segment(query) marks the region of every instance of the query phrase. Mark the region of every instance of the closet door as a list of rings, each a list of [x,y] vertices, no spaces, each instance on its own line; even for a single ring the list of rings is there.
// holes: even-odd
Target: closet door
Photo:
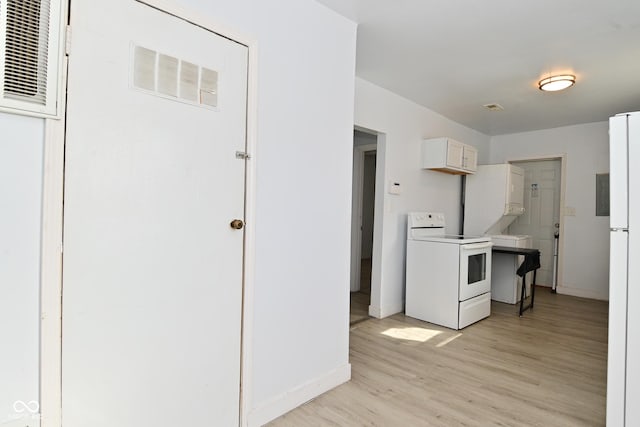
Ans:
[[[74,0],[71,4],[71,52],[69,58],[68,116],[65,167],[63,342],[63,417],[65,427],[117,427],[238,426],[239,408],[242,297],[245,160],[236,156],[236,151],[245,151],[247,47],[166,13],[131,0],[94,1]]]

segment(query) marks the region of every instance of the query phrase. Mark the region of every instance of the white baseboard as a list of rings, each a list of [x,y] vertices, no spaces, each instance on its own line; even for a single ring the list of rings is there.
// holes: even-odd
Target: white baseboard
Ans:
[[[369,316],[381,319],[404,311],[404,304],[400,303],[400,304],[389,305],[385,306],[377,306],[369,305]]]
[[[374,317],[379,319],[382,318],[381,313],[381,308],[376,306],[370,305],[369,304],[368,312],[369,316]]]
[[[585,298],[601,300],[608,301],[608,295],[606,292],[589,290],[563,285],[558,285],[556,289],[557,293],[567,295]]]
[[[351,376],[351,364],[347,364],[336,369],[317,379],[310,381],[295,388],[290,391],[277,396],[258,406],[250,411],[247,418],[249,427],[257,427],[265,424],[333,388],[350,380]]]

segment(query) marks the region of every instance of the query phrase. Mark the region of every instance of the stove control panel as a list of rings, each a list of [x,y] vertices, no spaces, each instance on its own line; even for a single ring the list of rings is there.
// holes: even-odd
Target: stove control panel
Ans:
[[[445,218],[443,213],[425,212],[410,212],[408,215],[408,228],[445,228]]]

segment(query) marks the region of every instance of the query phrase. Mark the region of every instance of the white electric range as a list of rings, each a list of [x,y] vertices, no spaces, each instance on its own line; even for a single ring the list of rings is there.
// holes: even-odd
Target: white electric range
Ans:
[[[449,235],[445,234],[445,219],[443,213],[419,212],[408,213],[407,236],[405,315],[432,323],[458,330],[489,316],[491,304],[491,251],[492,244],[490,236],[471,236]]]

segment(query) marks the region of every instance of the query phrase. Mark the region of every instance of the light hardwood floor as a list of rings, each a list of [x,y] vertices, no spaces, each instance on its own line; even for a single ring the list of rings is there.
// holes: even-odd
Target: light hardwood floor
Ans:
[[[369,319],[368,311],[370,303],[370,294],[363,292],[352,292],[350,295],[350,325],[354,325],[362,321]]]
[[[351,292],[350,297],[350,324],[353,325],[369,318],[369,311],[371,288],[371,258],[363,258],[361,261],[361,273],[360,290],[357,292]]]
[[[535,308],[518,318],[516,306],[493,302],[491,316],[460,331],[454,331],[398,314],[385,319],[371,319],[355,324],[350,332],[350,362],[352,366],[352,380],[273,421],[270,426],[543,426],[601,426],[605,423],[607,333],[607,302],[551,294],[547,288],[537,288]]]

